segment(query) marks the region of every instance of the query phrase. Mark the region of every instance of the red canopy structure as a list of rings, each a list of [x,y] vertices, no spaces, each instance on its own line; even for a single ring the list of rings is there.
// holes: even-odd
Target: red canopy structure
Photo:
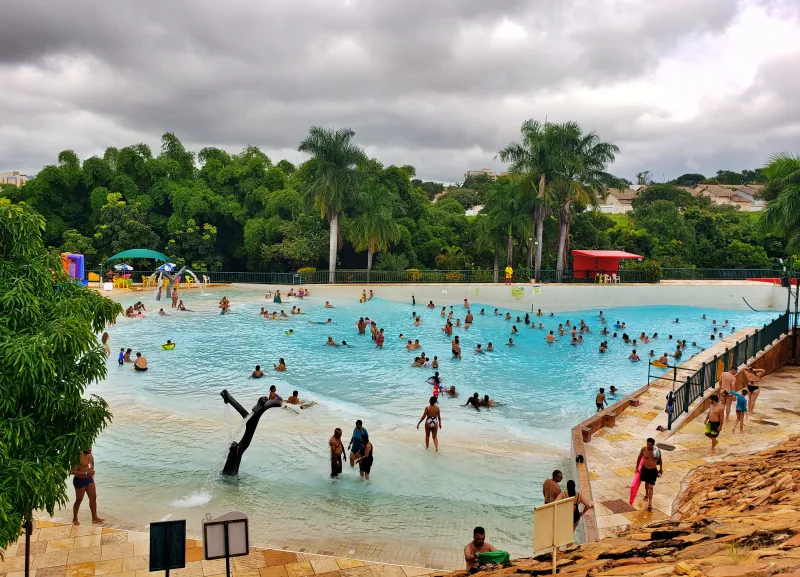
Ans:
[[[616,274],[619,270],[619,263],[620,259],[634,259],[643,260],[642,256],[623,251],[613,250],[573,250],[573,278],[594,278],[596,274]]]

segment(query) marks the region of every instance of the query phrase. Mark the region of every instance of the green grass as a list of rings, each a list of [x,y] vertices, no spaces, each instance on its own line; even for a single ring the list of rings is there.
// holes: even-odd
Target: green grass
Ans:
[[[630,224],[630,217],[626,214],[604,214],[608,217],[614,221],[615,225],[622,225],[624,226]]]

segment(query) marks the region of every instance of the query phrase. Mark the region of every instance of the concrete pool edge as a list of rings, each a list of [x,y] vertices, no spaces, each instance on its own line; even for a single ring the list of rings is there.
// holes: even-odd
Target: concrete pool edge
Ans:
[[[605,474],[615,465],[604,462],[591,464],[586,445],[591,442],[591,436],[596,433],[602,433],[616,426],[616,420],[628,408],[648,403],[649,408],[653,410],[651,396],[658,396],[666,386],[658,386],[651,383],[642,387],[601,412],[578,424],[571,430],[571,445],[573,476],[579,482],[579,490],[597,505],[592,490],[591,481],[607,478]],[[676,420],[672,430],[656,431],[659,425],[666,426],[667,419],[662,407],[656,407],[662,411],[646,413],[648,424],[640,429],[641,434],[647,432],[661,444],[678,434],[684,426],[693,423],[694,419],[702,415],[710,404],[710,397],[716,389],[710,388],[704,396],[692,403],[689,411]],[[745,365],[751,368],[760,368],[767,370],[765,377],[789,363],[792,359],[791,344],[792,331],[788,331],[747,361]],[[590,542],[610,536],[607,531],[629,527],[605,525],[601,528],[598,522],[598,507],[594,506],[584,518],[585,541]],[[694,371],[698,366],[727,349],[731,343],[723,341],[679,365],[678,371]],[[741,338],[756,329],[751,328],[738,331],[725,340],[735,340],[737,336]],[[737,390],[744,386],[743,375],[740,371],[737,380]],[[575,457],[580,453],[584,458],[582,463],[577,463]],[[600,452],[608,452],[610,448],[600,448]],[[670,504],[667,516],[673,512]],[[586,434],[589,438],[585,444]],[[692,464],[699,466],[700,462]]]
[[[376,297],[395,302],[412,303],[412,296],[416,297],[416,306],[425,307],[430,300],[436,306],[463,305],[464,299],[506,309],[533,312],[540,308],[544,313],[553,312],[638,306],[653,306],[664,305],[706,307],[719,309],[746,310],[749,306],[760,311],[781,310],[785,307],[785,290],[775,285],[752,281],[698,281],[671,281],[654,284],[615,284],[603,285],[581,284],[544,284],[520,283],[509,285],[491,283],[481,284],[365,284],[339,285],[325,284],[301,285],[310,290],[312,298],[343,298],[357,302],[363,290],[372,290]],[[261,291],[281,291],[283,295],[291,288],[286,285],[232,283],[231,288]]]

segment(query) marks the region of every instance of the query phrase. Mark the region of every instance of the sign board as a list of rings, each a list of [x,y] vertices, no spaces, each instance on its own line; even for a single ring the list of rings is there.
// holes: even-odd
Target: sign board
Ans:
[[[534,285],[532,288],[532,296],[541,294],[541,287],[538,285]]]
[[[511,289],[511,297],[517,299],[515,300],[519,300],[524,297],[524,287],[516,286],[512,286]]]
[[[203,535],[204,557],[207,560],[249,555],[249,542],[248,519],[245,514],[238,512],[232,512],[203,522]]]
[[[113,291],[113,283],[109,282],[104,282],[102,285],[104,291]]]
[[[574,497],[567,498],[534,508],[533,553],[540,552],[570,544],[574,541],[573,530],[573,517]]]
[[[441,292],[441,294],[445,295],[449,293],[448,292],[447,289],[442,289]]]
[[[149,572],[162,571],[168,572],[172,569],[185,568],[186,534],[186,520],[174,520],[154,523],[150,523],[150,547]]]

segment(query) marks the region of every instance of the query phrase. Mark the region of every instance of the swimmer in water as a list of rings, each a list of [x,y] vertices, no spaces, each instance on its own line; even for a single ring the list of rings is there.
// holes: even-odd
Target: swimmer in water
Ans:
[[[518,333],[518,329],[517,329],[516,325],[512,325],[511,335],[512,334],[516,334]]]
[[[286,366],[285,362],[283,358],[279,358],[278,364],[274,364],[274,370],[281,372],[285,372],[286,370]]]
[[[327,320],[323,322],[321,321],[309,321],[309,324],[314,324],[323,325],[332,323],[332,319],[330,318],[327,319]]]
[[[495,308],[494,311],[494,315],[496,316],[500,315],[500,314],[497,308]]]
[[[186,308],[182,300],[180,300],[177,308],[178,308],[179,311],[192,312],[194,312],[190,309]]]
[[[431,366],[432,368],[436,369],[439,367],[438,356],[434,356]]]
[[[259,313],[259,315],[264,316],[262,315],[268,314],[268,311],[265,311],[264,307],[261,307],[261,309]]]
[[[461,359],[461,349],[458,335],[453,340],[451,344],[451,350],[453,357],[458,358],[456,359]]]
[[[332,336],[329,336],[326,343],[327,346],[340,346],[338,343],[333,340]]]
[[[493,345],[490,341],[487,345],[487,349],[485,349],[489,352],[494,351]]]
[[[405,338],[403,333],[402,332],[399,336],[399,339],[402,340]]]
[[[543,316],[543,313],[541,309],[538,309],[536,315],[537,316]]]
[[[452,398],[454,398],[458,397],[458,393],[455,386],[451,385],[449,389],[442,389],[442,393],[446,394]]]
[[[511,316],[509,312],[507,312],[504,318],[506,320],[511,320]]]
[[[478,343],[474,352],[477,354],[483,354],[484,352],[482,348],[482,346],[479,342],[479,345]]]
[[[478,313],[482,316],[485,315],[485,309],[481,309],[480,313]]]
[[[433,302],[431,301],[428,302],[427,308],[431,309],[435,308],[435,306]]]
[[[420,316],[416,316],[414,323],[415,326],[419,326],[421,324],[422,320]]]
[[[332,305],[331,305],[329,301],[325,301],[325,303],[324,307],[327,308],[336,308]]]
[[[551,344],[559,340],[554,336],[554,331],[550,330],[548,335],[546,335],[545,339],[548,344]]]
[[[294,333],[293,329],[290,329],[284,332],[288,336],[290,336],[294,334]]]
[[[302,410],[316,405],[316,401],[308,402],[299,399],[299,394],[297,390],[294,390],[291,396],[286,399],[285,404],[283,408],[289,408],[288,404],[289,405],[298,406]]]
[[[445,317],[446,315],[446,307],[442,307],[441,312],[441,317]]]
[[[631,355],[629,356],[629,360],[633,362],[637,362],[641,360],[635,349],[633,349]]]
[[[480,402],[480,406],[487,408],[490,408],[495,406],[499,406],[501,404],[489,398],[489,395],[485,395],[483,399]]]
[[[513,339],[514,338],[509,338],[509,340],[506,344],[506,346],[515,346]]]
[[[256,365],[254,370],[251,374],[250,378],[257,379],[264,377],[264,373],[261,369],[260,365]]]
[[[466,407],[470,405],[476,409],[476,411],[480,411],[480,401],[479,396],[476,391],[472,396],[468,398],[467,402],[462,406]]]

